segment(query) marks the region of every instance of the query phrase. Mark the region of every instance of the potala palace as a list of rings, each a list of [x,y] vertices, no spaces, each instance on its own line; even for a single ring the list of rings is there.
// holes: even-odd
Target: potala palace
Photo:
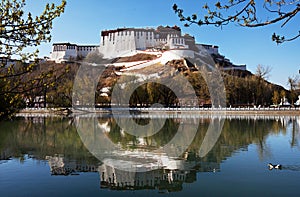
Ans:
[[[139,53],[160,52],[162,56],[167,56],[167,59],[190,58],[194,58],[195,53],[200,53],[204,51],[213,56],[216,62],[225,62],[228,69],[233,69],[246,70],[246,65],[238,66],[234,65],[227,59],[223,56],[219,54],[218,46],[202,44],[197,44],[194,37],[188,34],[183,35],[180,28],[176,26],[171,27],[167,26],[166,27],[160,26],[156,28],[119,28],[112,30],[105,30],[101,32],[101,38],[100,45],[79,45],[68,43],[54,43],[52,49],[50,60],[54,61],[57,63],[65,62],[85,58],[89,53],[97,51],[106,59],[111,59],[119,57],[131,56]]]

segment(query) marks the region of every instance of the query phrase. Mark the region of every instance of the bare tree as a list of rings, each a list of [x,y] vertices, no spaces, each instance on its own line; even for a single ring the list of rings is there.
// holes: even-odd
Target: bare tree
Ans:
[[[270,66],[264,66],[259,64],[256,69],[256,73],[255,74],[258,78],[267,80],[269,78],[270,74],[270,73],[272,69]]]
[[[296,76],[292,76],[294,77],[288,77],[288,81],[287,84],[289,85],[290,89],[290,97],[292,102],[292,106],[294,104],[294,100],[296,96],[295,90],[296,90],[299,80],[300,79]]]

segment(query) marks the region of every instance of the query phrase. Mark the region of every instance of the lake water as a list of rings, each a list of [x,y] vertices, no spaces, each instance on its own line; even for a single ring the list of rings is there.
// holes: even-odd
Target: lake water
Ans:
[[[129,122],[130,116],[121,116],[117,117],[107,116],[98,117],[86,116],[69,118],[55,117],[20,117],[12,121],[6,121],[0,122],[0,189],[1,196],[162,196],[166,195],[179,196],[296,196],[300,194],[299,182],[300,178],[300,116],[244,116],[190,115],[142,116],[136,115],[133,119],[140,127],[133,124],[121,125]],[[282,164],[282,169],[268,170],[267,163]],[[161,128],[155,127],[163,120]],[[159,122],[153,124],[149,124],[154,119]],[[143,133],[138,133],[143,129]]]

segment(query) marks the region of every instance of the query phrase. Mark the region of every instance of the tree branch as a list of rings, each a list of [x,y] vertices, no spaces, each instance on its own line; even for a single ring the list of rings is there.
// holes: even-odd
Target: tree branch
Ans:
[[[288,24],[292,18],[293,18],[299,13],[300,9],[300,4],[297,4],[300,0],[288,1],[279,0],[281,1],[265,0],[263,3],[263,8],[269,13],[273,14],[272,20],[265,19],[259,22],[257,6],[258,1],[252,0],[247,1],[243,0],[230,0],[228,4],[222,5],[219,0],[213,7],[216,9],[212,9],[206,4],[201,8],[207,11],[207,15],[202,16],[202,19],[198,19],[197,13],[190,16],[186,16],[183,14],[184,10],[179,8],[176,4],[173,5],[173,9],[181,21],[185,21],[185,26],[188,27],[193,24],[200,25],[198,26],[207,25],[212,25],[218,27],[232,23],[237,23],[239,26],[253,28],[265,26],[278,23],[283,22],[280,27],[282,28]],[[273,41],[280,43],[287,41],[291,41],[296,39],[300,36],[298,35],[290,39],[286,39],[275,34],[272,37]],[[223,16],[224,13],[233,13],[232,15],[230,14]],[[276,10],[272,9],[273,6],[277,6]],[[295,6],[291,11],[290,6]],[[273,15],[276,14],[276,16]]]
[[[257,27],[264,26],[276,23],[284,19],[288,18],[288,20],[289,20],[297,14],[300,10],[300,5],[297,5],[297,8],[290,12],[281,16],[270,21],[262,22],[263,23],[251,24],[242,25],[240,26],[253,27]]]

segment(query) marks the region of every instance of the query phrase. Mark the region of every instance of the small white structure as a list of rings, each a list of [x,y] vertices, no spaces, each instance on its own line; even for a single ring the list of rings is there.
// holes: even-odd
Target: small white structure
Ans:
[[[85,58],[89,52],[95,51],[100,47],[96,45],[79,45],[68,43],[54,43],[52,48],[52,52],[50,56],[50,60],[54,61],[57,63],[65,62],[75,60],[79,58]]]
[[[33,98],[25,98],[25,100],[24,100],[26,104],[27,107],[42,108],[48,107],[47,106],[48,105],[45,102],[45,97],[43,96],[37,96]],[[46,104],[46,107],[45,105]]]
[[[278,105],[281,106],[290,106],[291,105],[288,101],[286,97],[283,97],[281,100],[280,104]]]

